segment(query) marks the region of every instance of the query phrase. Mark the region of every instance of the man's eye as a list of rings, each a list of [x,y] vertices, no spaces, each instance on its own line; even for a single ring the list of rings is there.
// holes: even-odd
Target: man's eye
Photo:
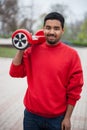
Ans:
[[[54,30],[60,30],[60,28],[56,27],[55,26]]]
[[[50,28],[47,28],[47,30],[50,30]]]
[[[48,30],[52,29],[50,27],[46,27],[47,31]]]

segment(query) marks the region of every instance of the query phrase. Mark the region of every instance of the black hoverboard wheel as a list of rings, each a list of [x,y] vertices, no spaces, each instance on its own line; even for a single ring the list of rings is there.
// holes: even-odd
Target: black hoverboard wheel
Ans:
[[[21,33],[16,34],[12,40],[13,46],[16,46],[14,47],[20,50],[22,50],[27,48],[29,44],[28,43],[27,36],[23,33],[19,32]]]

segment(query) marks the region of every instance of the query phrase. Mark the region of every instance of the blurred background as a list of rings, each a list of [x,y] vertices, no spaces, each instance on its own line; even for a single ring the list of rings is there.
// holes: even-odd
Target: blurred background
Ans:
[[[7,38],[11,37],[11,35],[15,30],[20,28],[24,28],[33,33],[34,33],[43,26],[43,21],[44,17],[48,12],[52,11],[56,11],[61,13],[64,15],[66,23],[65,24],[65,33],[62,39],[65,41],[68,41],[74,44],[78,45],[87,45],[87,9],[86,4],[87,6],[87,1],[85,0],[72,0],[74,1],[66,0],[60,0],[62,1],[54,0],[40,0],[42,1],[34,0],[0,0],[0,37],[3,38]]]
[[[43,20],[45,15],[52,11],[56,11],[61,13],[64,15],[65,19],[65,31],[64,35],[62,39],[65,43],[71,46],[75,49],[77,50],[81,59],[83,69],[84,79],[84,83],[83,90],[81,94],[81,98],[77,104],[76,105],[71,119],[72,121],[72,129],[70,130],[87,130],[87,78],[87,48],[87,0],[71,0],[73,1],[67,0],[17,0],[0,0],[0,130],[23,130],[22,121],[23,123],[23,112],[24,108],[23,101],[24,96],[27,86],[26,78],[22,79],[13,78],[9,76],[9,71],[10,65],[15,54],[17,50],[17,49],[12,46],[12,41],[11,37],[13,32],[18,29],[22,29],[20,28],[26,29],[33,34],[35,34],[37,30],[41,29],[43,26]]]

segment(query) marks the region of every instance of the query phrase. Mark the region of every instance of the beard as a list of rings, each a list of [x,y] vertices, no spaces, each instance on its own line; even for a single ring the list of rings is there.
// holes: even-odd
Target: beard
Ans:
[[[55,41],[47,40],[48,43],[52,45],[56,44],[59,40]]]
[[[57,43],[60,39],[61,38],[56,38],[56,36],[52,34],[48,35],[47,36],[47,42],[52,45],[58,44]],[[51,38],[50,39],[50,37],[51,37]]]

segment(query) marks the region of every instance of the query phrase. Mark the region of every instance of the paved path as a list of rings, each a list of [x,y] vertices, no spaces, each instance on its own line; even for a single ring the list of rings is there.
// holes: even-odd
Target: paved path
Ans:
[[[77,104],[74,110],[72,117],[72,130],[87,130],[87,48],[76,48],[80,56],[82,63],[83,70],[84,76],[84,83],[83,90],[81,94],[81,98]]]
[[[27,84],[26,86],[26,79],[18,79],[14,78],[16,79],[10,77],[9,74],[9,67],[11,63],[11,59],[8,59],[0,58],[0,69],[1,67],[0,72],[0,130],[22,130],[22,126],[23,112],[24,107],[23,104],[23,98]]]
[[[0,130],[23,130],[22,126],[23,114],[24,107],[23,104],[23,97],[27,86],[25,77],[24,79],[11,78],[8,73],[9,73],[9,68],[12,59],[0,58]],[[81,96],[82,96],[78,103],[77,104],[75,108],[71,119],[72,121],[72,130],[87,130],[87,97],[86,99],[87,91],[87,57],[87,48],[76,48],[81,58],[83,68],[84,72],[84,76],[85,82]]]

